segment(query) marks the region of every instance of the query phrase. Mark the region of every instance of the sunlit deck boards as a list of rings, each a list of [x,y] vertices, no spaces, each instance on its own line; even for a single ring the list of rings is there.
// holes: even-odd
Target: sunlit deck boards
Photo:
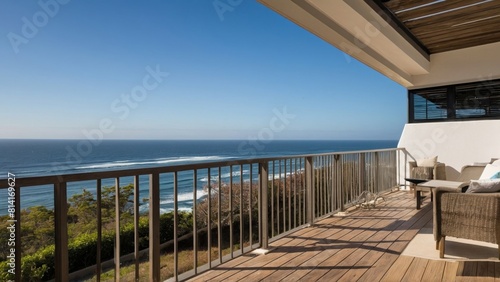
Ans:
[[[357,210],[344,217],[332,217],[319,221],[312,227],[303,229],[271,243],[271,251],[265,255],[245,254],[189,281],[402,281],[469,281],[473,278],[478,277],[485,281],[500,281],[500,263],[492,262],[457,262],[430,260],[400,255],[418,231],[432,220],[432,206],[426,203],[421,210],[415,210],[413,195],[400,191],[386,196],[386,205],[370,210]]]

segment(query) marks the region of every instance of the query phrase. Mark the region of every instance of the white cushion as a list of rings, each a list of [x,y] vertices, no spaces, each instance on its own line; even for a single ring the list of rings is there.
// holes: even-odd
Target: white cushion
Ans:
[[[496,166],[491,164],[487,164],[489,165],[486,165],[479,179],[490,179],[499,178],[497,177],[496,177],[500,171],[500,166]]]
[[[433,157],[427,158],[419,160],[417,160],[417,166],[422,167],[434,167],[437,163],[437,156],[435,156]]]
[[[492,163],[493,166],[497,166],[500,167],[500,159],[497,160]]]
[[[500,179],[483,179],[481,180],[471,180],[469,187],[466,192],[467,193],[486,193],[499,192],[500,190]]]

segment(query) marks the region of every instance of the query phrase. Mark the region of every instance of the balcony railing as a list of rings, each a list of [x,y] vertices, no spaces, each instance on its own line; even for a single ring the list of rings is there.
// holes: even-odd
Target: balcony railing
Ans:
[[[15,243],[15,259],[6,261],[12,263],[15,281],[22,281],[21,268],[23,235],[20,230],[24,223],[21,214],[21,202],[31,195],[23,190],[44,185],[53,191],[54,225],[53,277],[57,281],[92,278],[97,281],[106,280],[100,275],[114,269],[114,280],[137,280],[141,278],[156,281],[167,279],[182,280],[214,267],[239,255],[259,248],[266,249],[269,243],[293,231],[313,224],[316,220],[344,210],[354,204],[363,191],[380,193],[401,187],[406,171],[406,153],[404,149],[385,149],[380,150],[239,160],[114,171],[105,171],[67,175],[4,179],[0,180],[0,189],[9,191],[12,201],[11,220],[15,226],[12,232]],[[90,265],[69,262],[75,260],[69,248],[71,239],[68,235],[68,187],[84,183],[96,196],[96,234],[95,257]],[[104,254],[104,232],[108,232],[102,221],[102,195],[103,183],[114,183],[114,193],[113,252],[111,259]],[[180,233],[179,186],[189,187],[193,200],[190,232]],[[163,227],[160,220],[162,195],[166,191],[173,196],[173,207],[172,238],[160,238],[160,231]],[[122,240],[130,240],[128,235],[125,239],[121,219],[125,213],[133,217],[133,252],[121,250]],[[120,186],[130,182],[133,186],[132,208],[124,213],[120,206]],[[148,218],[148,235],[140,237],[141,215]],[[181,253],[188,254],[189,267],[178,261]],[[141,211],[141,197],[147,198],[147,211]],[[146,237],[147,247],[140,248],[141,242]],[[128,266],[128,274],[120,272]],[[201,188],[205,195],[200,198]],[[147,266],[148,271],[140,271]],[[144,187],[148,187],[146,196]]]

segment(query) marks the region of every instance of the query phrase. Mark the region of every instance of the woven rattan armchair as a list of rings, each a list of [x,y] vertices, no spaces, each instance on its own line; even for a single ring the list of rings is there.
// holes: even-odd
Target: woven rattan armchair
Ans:
[[[449,236],[499,244],[500,240],[500,193],[463,193],[462,189],[454,189],[441,187],[434,190],[433,217],[433,230],[436,243],[436,249],[439,249],[441,258],[444,258],[445,244],[445,237]],[[462,168],[457,181],[464,182],[469,182],[473,179],[479,179],[486,165],[467,165]]]
[[[433,191],[435,191],[434,210],[434,234],[436,242],[436,249],[439,249],[440,258],[444,258],[445,246],[445,237],[449,236],[486,242],[497,244],[500,242],[500,193],[462,193],[456,189],[438,188]],[[498,256],[500,260],[500,249]]]
[[[410,174],[412,178],[429,179],[445,180],[446,178],[446,167],[444,163],[437,162],[435,166],[431,167],[421,167],[417,166],[417,162],[415,161],[409,161],[408,164],[409,164]]]
[[[421,167],[417,166],[417,161],[408,161],[410,173],[410,177],[414,179],[425,179],[446,180],[446,167],[444,163],[437,162],[433,167]],[[410,183],[409,189],[415,193],[416,183]]]

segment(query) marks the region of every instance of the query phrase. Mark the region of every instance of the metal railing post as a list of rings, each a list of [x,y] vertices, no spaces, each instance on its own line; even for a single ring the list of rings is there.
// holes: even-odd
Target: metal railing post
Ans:
[[[306,164],[305,162],[306,188],[306,193],[307,209],[306,214],[307,218],[307,222],[311,225],[315,224],[314,223],[314,209],[313,176],[313,157],[307,157],[305,158]]]
[[[149,280],[156,282],[160,281],[160,247],[159,249],[160,241],[160,207],[159,174],[150,174],[149,185],[149,196],[150,194],[149,203],[149,260],[150,258],[149,267]]]
[[[55,249],[55,266],[56,272],[55,277],[55,281],[69,281],[68,237],[67,228],[67,213],[68,209],[67,200],[67,182],[59,182],[54,185],[55,221],[55,240],[56,244]]]
[[[264,163],[260,162],[259,165],[260,190],[260,202],[259,200],[260,207],[259,212],[260,210],[260,222],[259,226],[261,226],[260,234],[261,238],[261,247],[267,250],[268,246],[269,229],[268,222],[268,174],[269,176],[268,169],[268,163]]]
[[[375,162],[374,160],[375,165],[374,180],[373,180],[375,185],[374,189],[375,189],[374,193],[379,193],[380,191],[380,185],[379,181],[380,179],[379,175],[380,169],[379,170],[380,165],[379,160],[379,156],[378,152],[375,152]]]

